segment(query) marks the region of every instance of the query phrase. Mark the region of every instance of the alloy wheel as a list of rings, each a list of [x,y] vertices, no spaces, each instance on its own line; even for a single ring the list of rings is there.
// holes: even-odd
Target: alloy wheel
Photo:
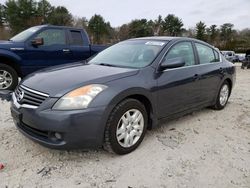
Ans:
[[[120,119],[117,126],[116,137],[118,142],[122,147],[127,148],[128,148],[136,144],[140,138],[143,132],[144,128],[144,118],[142,114],[139,110],[135,109],[131,109],[124,113]]]
[[[12,84],[13,80],[12,76],[8,71],[4,70],[0,70],[0,89],[5,89],[9,88]]]
[[[220,93],[220,99],[219,99],[221,106],[225,106],[227,102],[229,95],[229,86],[226,84],[222,86]]]

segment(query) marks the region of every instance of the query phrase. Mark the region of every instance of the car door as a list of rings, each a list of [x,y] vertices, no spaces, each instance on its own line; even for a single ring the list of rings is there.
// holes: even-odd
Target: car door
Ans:
[[[53,28],[50,28],[43,30],[35,35],[28,41],[27,45],[25,61],[25,66],[29,66],[30,72],[43,68],[56,65],[67,63],[72,59],[72,54],[69,49],[69,44],[68,46],[67,40],[66,33],[64,29]],[[32,46],[31,41],[36,38],[42,38],[44,42],[43,45],[36,46]]]
[[[203,102],[204,103],[208,103],[212,102],[217,95],[219,85],[221,82],[222,77],[223,79],[223,71],[222,62],[220,62],[220,56],[218,52],[212,48],[204,44],[203,44],[196,42],[195,45],[197,52],[200,65],[199,76],[200,74],[201,92],[201,98]]]
[[[72,53],[74,61],[77,61],[84,60],[90,57],[90,50],[89,41],[84,38],[83,33],[79,30],[69,30],[69,34],[70,44],[70,49]]]
[[[180,42],[174,45],[168,52],[164,58],[167,60],[174,58],[180,57],[184,58],[185,62],[185,66],[178,68],[168,69],[160,73],[157,79],[158,87],[158,93],[157,100],[159,112],[159,118],[163,118],[173,114],[181,112],[189,109],[197,105],[201,102],[200,97],[200,91],[199,76],[198,74],[199,70],[199,66],[196,65],[196,60],[193,46],[191,42],[187,41],[188,42]]]

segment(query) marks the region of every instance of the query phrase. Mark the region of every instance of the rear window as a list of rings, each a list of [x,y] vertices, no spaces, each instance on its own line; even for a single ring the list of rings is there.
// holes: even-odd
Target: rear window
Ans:
[[[80,31],[70,31],[71,39],[71,40],[70,44],[72,45],[83,46],[83,40],[82,35]]]
[[[197,50],[200,62],[200,64],[206,64],[215,62],[219,62],[218,61],[215,56],[214,50],[211,48],[205,45],[199,43],[195,43]]]

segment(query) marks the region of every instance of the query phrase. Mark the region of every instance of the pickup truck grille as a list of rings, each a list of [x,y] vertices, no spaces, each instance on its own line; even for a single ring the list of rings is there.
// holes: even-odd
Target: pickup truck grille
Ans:
[[[39,107],[49,96],[50,95],[33,90],[21,85],[22,86],[17,87],[15,91],[15,96],[16,100],[19,104],[28,108],[28,107],[35,108]]]

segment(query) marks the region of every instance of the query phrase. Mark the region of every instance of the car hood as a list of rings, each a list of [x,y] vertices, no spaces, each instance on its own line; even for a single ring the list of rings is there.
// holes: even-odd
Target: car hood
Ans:
[[[21,42],[16,42],[10,41],[0,40],[0,49],[5,49],[10,50],[12,48],[24,48],[24,44]]]
[[[25,78],[20,84],[23,85],[31,89],[42,92],[47,94],[51,97],[60,97],[73,90],[82,86],[90,84],[104,84],[113,80],[134,75],[138,73],[138,69],[133,69],[113,67],[89,64],[77,63],[78,64],[73,64],[61,66],[52,67],[48,69],[44,69],[40,71],[34,73]]]

